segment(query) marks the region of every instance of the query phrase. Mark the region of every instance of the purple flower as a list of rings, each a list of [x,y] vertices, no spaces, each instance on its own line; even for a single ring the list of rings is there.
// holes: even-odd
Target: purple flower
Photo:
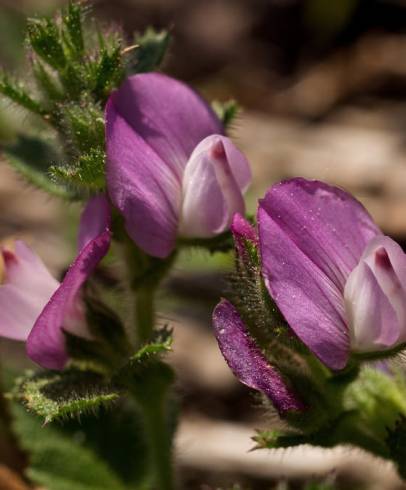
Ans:
[[[215,114],[203,99],[183,83],[158,73],[147,73],[129,77],[116,92],[111,95],[106,108],[107,176],[108,192],[113,203],[124,215],[127,231],[138,246],[150,255],[163,258],[168,256],[175,247],[177,237],[192,238],[208,238],[229,229],[234,212],[244,212],[243,194],[251,181],[250,169],[244,156],[224,134],[224,129]]]
[[[272,187],[260,203],[258,213],[259,240],[263,275],[269,292],[295,334],[302,340],[319,359],[332,369],[342,369],[346,364],[351,352],[363,353],[389,350],[406,342],[406,256],[398,244],[388,237],[384,236],[362,205],[346,192],[318,181],[309,181],[299,178],[283,182]]]
[[[23,241],[16,241],[13,247],[1,247],[2,267],[0,290],[0,335],[17,340],[27,341],[27,352],[30,358],[45,368],[54,369],[63,369],[68,359],[63,332],[65,330],[79,336],[90,337],[85,321],[83,307],[80,297],[80,288],[107,252],[110,244],[110,210],[106,197],[98,196],[90,200],[82,215],[79,236],[79,253],[60,284],[54,279],[38,256]]]

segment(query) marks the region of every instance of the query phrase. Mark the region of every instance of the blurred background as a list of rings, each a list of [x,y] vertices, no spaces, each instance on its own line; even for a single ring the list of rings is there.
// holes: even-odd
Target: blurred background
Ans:
[[[385,232],[406,246],[406,0],[95,0],[92,15],[125,31],[131,44],[131,32],[143,30],[150,25],[171,30],[173,41],[163,68],[169,74],[189,82],[211,100],[236,99],[243,109],[231,128],[231,135],[250,160],[254,175],[254,183],[248,197],[250,210],[254,211],[256,201],[271,184],[283,178],[298,176],[321,179],[339,185],[352,192],[363,202]],[[352,490],[363,487],[380,490],[402,488],[391,467],[346,448],[330,451],[303,449],[275,453],[251,452],[254,429],[273,426],[254,395],[235,381],[221,357],[210,330],[210,312],[225,286],[224,278],[232,265],[231,256],[219,254],[213,257],[198,251],[182,255],[160,298],[160,321],[175,326],[175,346],[171,360],[179,374],[178,393],[183,412],[176,445],[179,476],[185,488],[207,490],[240,482],[242,490],[310,488],[310,479],[326,478],[326,489],[332,484]],[[60,203],[28,187],[0,160],[0,240],[11,235],[25,236],[56,274],[60,274],[73,255],[77,208],[63,209]],[[26,60],[23,48],[25,16],[40,13],[51,13],[60,2],[49,0],[0,0],[0,65],[18,74],[23,74]],[[2,101],[0,108],[0,143],[11,142],[18,132],[36,133],[36,121]],[[1,357],[21,362],[21,345],[1,340]]]

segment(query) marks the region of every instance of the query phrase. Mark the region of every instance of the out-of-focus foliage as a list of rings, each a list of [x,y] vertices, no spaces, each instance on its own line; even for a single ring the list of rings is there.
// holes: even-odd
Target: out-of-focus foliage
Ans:
[[[146,33],[137,37],[137,46],[126,47],[122,36],[118,30],[101,31],[91,18],[87,6],[80,3],[71,2],[54,17],[40,17],[30,18],[27,23],[27,48],[29,55],[31,73],[26,83],[6,75],[4,71],[0,73],[0,94],[29,113],[38,117],[44,127],[42,139],[21,140],[5,150],[15,168],[31,183],[53,194],[72,199],[76,197],[87,197],[88,193],[102,190],[105,185],[104,171],[105,155],[104,128],[104,105],[111,91],[119,85],[126,75],[155,69],[162,60],[169,43],[169,34],[148,29]],[[35,151],[26,151],[29,144],[43,147],[51,145],[46,154],[53,154],[52,158],[43,158],[39,167],[33,156]]]

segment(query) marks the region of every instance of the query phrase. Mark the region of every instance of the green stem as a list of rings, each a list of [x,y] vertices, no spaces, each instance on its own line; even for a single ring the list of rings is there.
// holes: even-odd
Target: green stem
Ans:
[[[149,447],[150,461],[151,466],[154,490],[174,490],[171,451],[172,448],[170,427],[166,415],[166,409],[165,397],[158,397],[158,399],[150,398],[144,399],[141,403],[145,430]]]
[[[170,367],[163,363],[157,362],[148,367],[141,377],[132,387],[132,392],[140,407],[143,420],[148,450],[152,480],[154,490],[174,490],[172,464],[172,432],[170,426],[170,417],[168,411],[168,396],[173,380],[173,373]],[[170,269],[175,257],[175,253],[163,260],[149,257],[127,240],[125,246],[126,261],[130,275],[130,286],[134,295],[134,322],[136,341],[138,348],[150,341],[154,333],[155,319],[155,293],[160,282]]]
[[[173,480],[171,454],[172,436],[169,426],[167,410],[167,394],[172,381],[172,372],[166,364],[158,363],[155,369],[150,369],[143,380],[143,388],[134,394],[139,403],[141,409],[149,452],[151,473],[155,490],[173,490]],[[135,324],[137,344],[142,345],[149,341],[153,333],[155,317],[154,298],[155,289],[149,286],[139,288],[135,293]]]
[[[140,346],[148,342],[151,338],[155,321],[154,293],[154,289],[150,288],[139,288],[135,294],[135,310],[134,314],[135,316],[136,337],[137,345]]]

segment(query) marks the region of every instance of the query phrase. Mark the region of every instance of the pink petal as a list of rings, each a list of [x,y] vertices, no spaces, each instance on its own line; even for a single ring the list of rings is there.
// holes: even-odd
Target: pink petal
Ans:
[[[258,244],[258,239],[256,231],[254,227],[240,214],[236,213],[233,218],[231,229],[235,240],[244,240],[249,241],[255,244]]]
[[[155,154],[169,166],[180,182],[184,167],[192,152],[199,142],[209,135],[224,132],[221,123],[209,105],[193,90],[184,83],[159,73],[145,73],[129,77],[111,97],[110,104],[114,105],[115,110],[140,137],[153,149]]]
[[[127,232],[139,247],[150,255],[164,258],[170,254],[175,245],[181,196],[181,187],[179,177],[174,174],[173,170],[145,141],[126,121],[117,110],[111,98],[106,107],[107,173],[108,192],[113,203],[124,215]]]
[[[213,135],[200,142],[193,152],[186,166],[183,179],[183,198],[179,234],[184,237],[194,237],[205,238],[215,236],[230,227],[233,215],[237,212],[244,213],[245,206],[241,190],[235,178],[222,138],[217,135]]]
[[[251,169],[249,164],[245,156],[233,143],[229,138],[222,136],[218,136],[223,144],[227,159],[229,163],[231,170],[238,185],[243,194],[246,192],[251,183],[252,179]]]
[[[358,266],[354,269],[350,275],[345,288],[345,296],[347,311],[350,320],[351,342],[353,350],[361,352],[384,350],[395,346],[406,341],[406,256],[400,246],[389,237],[379,236],[372,240],[366,248]]]
[[[47,304],[38,318],[27,340],[27,352],[30,358],[45,368],[52,369],[63,369],[68,359],[63,332],[64,328],[76,334],[87,336],[87,332],[79,332],[72,324],[72,313],[76,314],[76,303],[80,289],[85,282],[108,251],[111,239],[110,229],[105,228],[103,232],[87,244],[81,251],[70,267],[63,281]]]
[[[358,262],[367,243],[380,232],[363,206],[346,192],[318,181],[307,181],[303,179],[292,179],[272,187],[260,204],[258,215],[259,236],[264,278],[269,292],[294,332],[331,369],[340,369],[345,366],[349,353],[349,341],[344,302],[344,288],[347,278]]]
[[[9,338],[22,341],[26,340],[37,318],[59,284],[51,275],[38,256],[22,241],[15,241],[15,251],[4,249],[2,250],[5,266],[5,282],[0,287],[0,335]]]

